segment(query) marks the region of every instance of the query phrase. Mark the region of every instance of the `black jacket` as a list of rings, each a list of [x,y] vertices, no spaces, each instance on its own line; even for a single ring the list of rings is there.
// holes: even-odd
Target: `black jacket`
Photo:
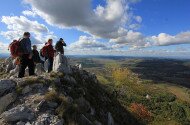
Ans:
[[[40,53],[36,50],[32,50],[33,56],[32,58],[35,63],[40,63],[41,61],[39,54]]]
[[[58,41],[56,44],[55,48],[57,52],[62,52],[60,53],[64,52],[64,50],[63,46],[66,46],[66,43],[61,42],[63,41]]]

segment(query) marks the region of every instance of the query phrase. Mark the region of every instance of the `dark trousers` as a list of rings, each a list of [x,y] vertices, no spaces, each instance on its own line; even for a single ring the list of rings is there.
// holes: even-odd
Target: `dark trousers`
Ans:
[[[25,54],[21,56],[20,59],[20,64],[18,77],[20,78],[24,77],[25,73],[25,70],[27,66],[29,69],[29,76],[35,75],[34,74],[34,63],[32,59],[29,59],[29,54]]]
[[[53,68],[53,57],[45,57],[45,60],[49,59],[48,60],[48,72],[51,72]]]

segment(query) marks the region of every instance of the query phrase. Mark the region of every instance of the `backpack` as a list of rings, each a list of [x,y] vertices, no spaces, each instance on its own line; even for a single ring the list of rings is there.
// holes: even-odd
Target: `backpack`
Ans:
[[[13,40],[13,41],[9,46],[10,52],[12,57],[15,58],[22,55],[22,52],[20,44],[20,40]]]
[[[47,48],[49,46],[44,46],[40,51],[40,56],[45,57],[49,56],[48,55]]]

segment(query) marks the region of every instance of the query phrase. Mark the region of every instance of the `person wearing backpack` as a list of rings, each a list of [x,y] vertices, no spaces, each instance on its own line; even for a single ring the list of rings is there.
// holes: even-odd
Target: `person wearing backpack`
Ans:
[[[33,48],[32,51],[33,57],[32,58],[34,62],[34,64],[41,63],[43,64],[44,63],[41,59],[39,53],[37,49],[37,47],[38,46],[34,45],[31,47]]]
[[[47,43],[42,49],[42,54],[45,58],[45,60],[48,60],[48,72],[51,72],[53,68],[53,60],[55,51],[52,44],[53,44],[53,40],[51,39],[49,39]]]
[[[22,37],[19,41],[19,47],[21,53],[23,53],[19,55],[20,61],[19,71],[18,78],[20,78],[24,77],[25,73],[25,70],[27,66],[29,69],[29,76],[35,75],[34,74],[34,63],[32,57],[32,51],[31,47],[30,34],[29,32],[25,32],[23,35],[23,39]]]
[[[55,47],[57,54],[58,52],[64,55],[64,47],[62,46],[66,46],[66,44],[62,38],[61,37],[57,43],[56,43]]]

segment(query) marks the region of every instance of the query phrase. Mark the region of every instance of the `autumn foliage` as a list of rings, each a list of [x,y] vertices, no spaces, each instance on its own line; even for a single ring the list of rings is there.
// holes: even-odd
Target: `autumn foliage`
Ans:
[[[146,107],[141,104],[136,103],[132,103],[130,107],[130,108],[132,112],[133,113],[140,119],[150,121],[151,119],[151,114]]]

